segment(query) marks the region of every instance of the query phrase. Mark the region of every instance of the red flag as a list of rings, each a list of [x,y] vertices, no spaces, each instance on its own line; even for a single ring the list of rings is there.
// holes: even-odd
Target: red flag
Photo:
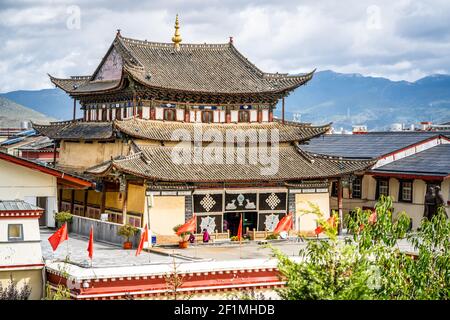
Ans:
[[[293,219],[292,213],[290,213],[282,218],[277,225],[274,230],[273,233],[276,234],[281,232],[284,231],[288,232],[292,227]]]
[[[185,232],[194,232],[196,228],[196,219],[195,215],[183,225],[180,227],[176,233],[178,235],[180,235]]]
[[[87,249],[89,258],[92,259],[93,257],[94,244],[93,243],[93,226],[91,226],[89,240],[88,247]]]
[[[374,213],[373,211],[371,215],[370,215],[368,220],[369,224],[375,224],[377,220],[377,214],[375,210]]]
[[[315,230],[316,231],[314,231],[316,235],[318,235],[323,232],[323,230],[322,226],[318,226]]]
[[[140,241],[136,252],[136,256],[138,256],[140,254],[143,249],[144,243],[147,242],[148,242],[148,228],[146,223],[144,230],[144,232],[142,233]]]
[[[241,241],[242,239],[242,228],[243,226],[242,213],[241,213],[239,226],[238,229],[237,235],[238,241]]]
[[[62,227],[58,229],[55,233],[48,238],[48,240],[50,243],[53,250],[54,251],[56,250],[59,245],[60,244],[66,240],[68,240],[67,223],[67,221]]]

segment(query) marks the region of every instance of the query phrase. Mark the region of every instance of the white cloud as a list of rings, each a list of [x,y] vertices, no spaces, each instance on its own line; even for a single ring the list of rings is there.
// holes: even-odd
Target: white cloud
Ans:
[[[124,36],[157,41],[169,42],[173,33],[174,15],[179,12],[181,23],[181,34],[185,43],[224,43],[233,35],[235,44],[240,51],[264,71],[297,73],[309,71],[314,68],[386,77],[396,80],[415,80],[430,73],[450,73],[450,4],[444,0],[401,1],[350,0],[342,2],[330,1],[249,0],[211,1],[142,1],[138,3],[128,0],[117,2],[103,0],[95,1],[82,0],[74,1],[20,1],[4,0],[0,5],[0,40],[3,46],[0,52],[0,71],[9,76],[0,78],[0,92],[19,89],[32,89],[50,87],[46,73],[65,76],[91,73],[102,58],[114,37],[116,29],[120,28]],[[68,29],[66,23],[70,16],[66,9],[73,5],[79,6],[81,15],[80,29]]]

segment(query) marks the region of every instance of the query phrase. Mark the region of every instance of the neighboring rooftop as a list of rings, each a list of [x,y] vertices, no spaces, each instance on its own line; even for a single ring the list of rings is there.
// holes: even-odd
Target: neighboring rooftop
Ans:
[[[377,158],[418,143],[424,140],[442,135],[450,138],[450,132],[370,132],[366,134],[359,134],[349,135],[335,134],[325,135],[310,140],[308,144],[301,145],[301,148],[313,154],[318,154],[357,159],[372,159]]]
[[[44,209],[28,203],[22,200],[0,200],[0,211],[26,211],[24,212],[33,211],[44,211]]]
[[[63,122],[57,122],[47,125],[43,125],[32,123],[33,128],[39,133],[48,137],[51,139],[60,140],[109,140],[114,139],[113,122],[97,122],[65,121]]]
[[[372,170],[373,172],[382,173],[399,173],[411,175],[423,175],[440,176],[445,177],[450,175],[450,144],[441,144],[425,150],[384,165]]]

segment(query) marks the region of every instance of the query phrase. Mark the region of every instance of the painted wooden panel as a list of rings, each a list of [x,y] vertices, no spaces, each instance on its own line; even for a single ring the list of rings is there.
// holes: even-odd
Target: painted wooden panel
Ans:
[[[155,107],[155,119],[158,120],[163,120],[164,115],[163,108],[157,107]]]
[[[184,121],[184,112],[186,112],[182,109],[177,109],[176,112],[176,120],[179,121]]]
[[[120,79],[121,77],[123,61],[121,56],[114,47],[103,63],[96,75],[94,80],[113,80]]]
[[[257,110],[250,110],[250,122],[257,122]]]
[[[262,110],[262,122],[268,122],[269,120],[269,110]]]
[[[144,213],[145,197],[145,188],[146,187],[137,185],[131,184],[128,185],[127,204],[127,210],[133,212]]]
[[[237,122],[238,120],[238,112],[237,110],[233,110],[229,113],[231,114],[231,122]]]
[[[142,109],[142,118],[145,119],[149,119],[150,117],[150,107],[146,106],[143,106]]]

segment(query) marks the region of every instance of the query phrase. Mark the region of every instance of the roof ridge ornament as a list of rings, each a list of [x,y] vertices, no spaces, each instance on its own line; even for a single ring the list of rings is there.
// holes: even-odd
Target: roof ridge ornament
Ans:
[[[174,49],[177,51],[181,50],[180,49],[180,44],[182,41],[182,39],[179,32],[179,27],[180,29],[178,15],[177,13],[175,23],[175,32],[173,38],[172,36],[172,41],[174,44]]]

